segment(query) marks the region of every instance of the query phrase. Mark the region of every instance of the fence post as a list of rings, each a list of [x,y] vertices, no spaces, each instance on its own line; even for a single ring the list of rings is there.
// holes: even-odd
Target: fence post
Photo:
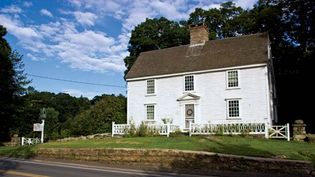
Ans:
[[[189,120],[189,136],[191,136],[191,122],[193,121]]]
[[[266,122],[265,123],[265,138],[268,139],[269,139],[269,128]]]
[[[114,132],[115,126],[115,122],[112,122],[112,137],[114,137]]]
[[[167,123],[167,137],[169,137],[170,131],[170,123]]]
[[[21,145],[24,146],[24,137],[22,137],[21,140]]]
[[[287,125],[287,141],[290,141],[290,132],[289,123],[287,123],[286,127]]]

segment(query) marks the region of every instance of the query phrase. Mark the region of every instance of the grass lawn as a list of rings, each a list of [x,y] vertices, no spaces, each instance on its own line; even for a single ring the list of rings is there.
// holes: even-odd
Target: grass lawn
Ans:
[[[52,142],[38,145],[33,148],[143,148],[178,149],[182,150],[205,151],[229,154],[265,157],[277,157],[291,159],[308,160],[315,161],[315,143],[295,142],[288,142],[284,140],[269,140],[250,137],[230,136],[211,136],[207,137],[197,136],[190,137],[184,136],[179,137],[142,137],[120,138],[111,138],[92,140],[82,140],[63,142]],[[1,147],[0,152],[1,154]]]
[[[143,148],[178,149],[182,150],[205,151],[229,154],[264,157],[271,157],[292,159],[305,160],[309,160],[315,162],[315,143],[295,142],[288,142],[284,140],[269,140],[250,137],[232,136],[207,136],[209,137],[197,136],[190,137],[184,136],[178,137],[141,137],[119,138],[112,138],[89,140],[82,140],[63,142],[51,142],[34,146],[16,147],[0,147],[0,156],[25,157],[31,157],[36,149],[37,148]]]

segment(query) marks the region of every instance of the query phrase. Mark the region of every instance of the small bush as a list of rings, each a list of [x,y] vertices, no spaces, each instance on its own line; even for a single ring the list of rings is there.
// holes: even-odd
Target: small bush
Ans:
[[[148,126],[146,125],[142,122],[139,127],[136,134],[138,135],[136,136],[143,137],[147,136],[148,132]]]
[[[174,132],[171,132],[169,136],[171,137],[175,137],[186,136],[180,131],[182,130],[177,129],[179,130],[175,130]]]

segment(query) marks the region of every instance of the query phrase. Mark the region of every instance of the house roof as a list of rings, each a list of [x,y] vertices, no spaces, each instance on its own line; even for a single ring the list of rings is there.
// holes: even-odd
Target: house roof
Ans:
[[[248,35],[218,40],[214,40],[208,41],[203,45],[192,47],[189,45],[185,45],[164,49],[145,52],[141,53],[132,67],[126,76],[126,79],[151,76],[155,76],[169,74],[198,71],[222,68],[246,65],[266,63],[268,58],[268,33],[257,33],[259,34]]]

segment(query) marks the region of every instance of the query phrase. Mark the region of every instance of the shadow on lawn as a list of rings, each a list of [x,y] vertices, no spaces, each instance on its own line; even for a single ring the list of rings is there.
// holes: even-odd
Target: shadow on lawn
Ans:
[[[210,141],[217,144],[220,147],[207,147],[209,148],[205,150],[208,151],[209,151],[226,154],[241,155],[249,156],[262,157],[272,157],[276,155],[270,152],[259,149],[258,149],[251,147],[250,144],[225,144],[220,142],[220,141],[213,139],[207,139]]]

